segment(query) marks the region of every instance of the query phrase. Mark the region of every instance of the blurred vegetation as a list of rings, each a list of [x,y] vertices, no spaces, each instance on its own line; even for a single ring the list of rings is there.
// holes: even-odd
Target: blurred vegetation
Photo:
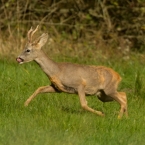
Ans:
[[[46,144],[61,144],[65,145],[72,144],[80,145],[91,144],[110,145],[114,144],[143,145],[145,141],[144,137],[145,119],[144,115],[145,97],[145,70],[144,66],[145,58],[145,52],[144,48],[145,44],[145,4],[144,0],[30,0],[0,0],[0,60],[0,70],[1,74],[0,85],[0,114],[1,118],[0,129],[0,145],[23,145],[29,144],[33,145]],[[87,98],[89,104],[94,108],[101,110],[106,113],[106,118],[101,118],[97,117],[93,114],[80,110],[80,105],[78,99],[75,95],[61,94],[44,94],[34,100],[30,106],[26,108],[22,107],[25,101],[37,87],[48,84],[48,80],[43,72],[33,62],[26,65],[20,66],[13,62],[25,45],[27,32],[31,26],[36,27],[39,23],[41,31],[38,31],[38,35],[44,32],[48,32],[51,40],[43,47],[50,57],[55,56],[55,61],[66,61],[89,64],[104,65],[112,68],[118,72],[123,78],[119,89],[127,93],[129,112],[129,119],[116,120],[118,107],[118,103],[101,103],[93,97]]]
[[[86,45],[94,49],[88,49],[91,50],[103,49],[108,49],[110,52],[110,48],[118,51],[126,59],[128,59],[129,52],[134,50],[140,52],[144,52],[145,40],[145,2],[142,0],[77,0],[24,0],[1,0],[0,3],[0,51],[5,52],[7,48],[11,53],[14,48],[11,43],[15,43],[15,50],[19,49],[19,48],[23,42],[21,39],[25,37],[29,28],[38,24],[41,25],[41,29],[49,32],[50,36],[58,43],[57,47],[58,49],[60,44],[63,48],[63,49],[67,48],[68,50],[73,48],[73,50],[77,49],[78,54],[78,47],[81,51]],[[67,39],[67,44],[63,41],[65,44],[63,45],[62,41],[64,38]],[[80,41],[86,44],[81,45],[81,49],[79,47]],[[79,44],[75,47],[74,44]],[[85,55],[87,53],[83,50]]]

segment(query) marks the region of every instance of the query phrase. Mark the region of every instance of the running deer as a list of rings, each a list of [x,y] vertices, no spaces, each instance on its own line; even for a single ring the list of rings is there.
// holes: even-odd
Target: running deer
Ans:
[[[87,95],[95,95],[103,102],[107,102],[115,100],[116,101],[120,104],[120,111],[118,117],[119,118],[121,118],[124,113],[127,117],[128,116],[127,109],[127,100],[125,92],[118,92],[117,89],[118,85],[121,80],[121,78],[119,74],[110,68],[103,66],[98,66],[84,65],[64,62],[60,63],[55,62],[45,55],[41,48],[46,43],[48,38],[48,34],[44,33],[38,38],[34,41],[33,42],[32,37],[37,30],[38,30],[38,25],[33,31],[32,27],[28,32],[27,37],[28,37],[28,41],[23,51],[16,59],[19,64],[32,61],[33,60],[38,63],[51,82],[51,85],[39,87],[26,101],[24,105],[28,106],[31,101],[35,98],[37,94],[44,93],[64,92],[69,93],[74,93],[78,94],[80,102],[82,108],[86,110],[96,114],[100,116],[104,116],[104,113],[100,111],[95,110],[91,108],[87,105],[86,96]]]

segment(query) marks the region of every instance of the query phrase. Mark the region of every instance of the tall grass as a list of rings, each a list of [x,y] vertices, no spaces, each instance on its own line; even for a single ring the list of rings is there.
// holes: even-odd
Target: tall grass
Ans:
[[[46,85],[50,83],[39,67],[33,62],[27,64],[19,65],[17,63],[8,61],[8,59],[4,59],[0,61],[0,76],[1,74],[0,84],[0,145],[71,145],[134,145],[144,145],[145,139],[145,130],[144,132],[145,124],[145,113],[144,109],[145,103],[145,93],[144,89],[145,83],[144,73],[145,74],[144,64],[141,64],[137,56],[133,56],[129,61],[125,61],[112,59],[100,62],[91,58],[84,61],[84,58],[80,59],[73,58],[69,61],[81,63],[104,65],[111,67],[121,74],[123,79],[119,89],[125,91],[128,97],[128,105],[129,117],[128,119],[124,118],[120,120],[117,119],[117,115],[119,110],[119,106],[116,102],[106,103],[100,102],[95,96],[89,97],[87,99],[90,106],[104,112],[106,116],[102,118],[91,113],[85,111],[81,109],[78,97],[77,95],[65,94],[66,93],[42,94],[38,95],[30,104],[28,107],[24,107],[25,100],[40,86]],[[61,59],[56,58],[58,62]]]

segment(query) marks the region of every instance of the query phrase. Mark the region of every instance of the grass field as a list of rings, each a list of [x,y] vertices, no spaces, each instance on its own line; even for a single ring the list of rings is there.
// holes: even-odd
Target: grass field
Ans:
[[[0,60],[0,73],[1,77],[0,82],[0,145],[144,145],[145,143],[145,70],[144,63],[140,61],[138,57],[136,56],[127,61],[117,60],[108,60],[103,62],[91,61],[88,59],[87,64],[105,65],[111,67],[121,74],[123,79],[119,89],[126,92],[128,97],[128,105],[129,119],[124,117],[120,120],[117,119],[117,115],[119,110],[119,106],[116,102],[106,103],[100,102],[95,96],[89,97],[87,99],[90,106],[104,112],[106,116],[103,118],[81,109],[78,97],[77,95],[72,95],[63,93],[57,94],[43,94],[39,95],[30,103],[28,107],[24,107],[25,100],[40,86],[46,85],[50,83],[45,75],[37,65],[33,62],[27,64],[19,65],[15,62],[11,62],[7,60]],[[76,62],[83,63],[83,59],[81,60],[73,60]]]

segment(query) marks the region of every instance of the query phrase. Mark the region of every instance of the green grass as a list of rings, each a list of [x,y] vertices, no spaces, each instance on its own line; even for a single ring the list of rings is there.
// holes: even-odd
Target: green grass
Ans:
[[[29,96],[40,86],[46,85],[50,83],[45,75],[37,65],[33,62],[27,64],[19,65],[16,63],[11,63],[6,60],[0,60],[0,73],[1,77],[0,82],[0,145],[107,145],[144,145],[145,139],[145,75],[145,71],[144,64],[141,64],[136,58],[126,62],[122,61],[109,61],[99,63],[92,61],[93,62],[88,61],[87,63],[100,65],[101,64],[111,67],[121,74],[123,79],[119,89],[126,92],[128,97],[128,107],[129,117],[127,120],[124,116],[121,120],[116,119],[119,110],[119,106],[116,102],[106,103],[105,104],[101,102],[94,96],[87,98],[89,106],[102,111],[107,115],[103,118],[81,109],[78,97],[77,95],[72,95],[63,93],[57,94],[43,94],[39,95],[30,103],[28,107],[24,107],[24,103]],[[80,59],[79,63],[84,63]]]

